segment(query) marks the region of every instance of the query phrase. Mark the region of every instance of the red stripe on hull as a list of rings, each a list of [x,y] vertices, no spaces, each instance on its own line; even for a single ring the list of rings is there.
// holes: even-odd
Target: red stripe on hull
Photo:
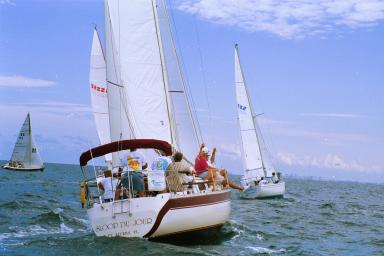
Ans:
[[[225,191],[227,192],[207,194],[195,196],[175,198],[170,198],[160,211],[157,217],[154,225],[148,233],[143,237],[149,237],[155,233],[160,225],[162,220],[166,214],[170,210],[184,208],[198,207],[206,205],[222,203],[222,202],[229,201],[230,195],[230,191]]]

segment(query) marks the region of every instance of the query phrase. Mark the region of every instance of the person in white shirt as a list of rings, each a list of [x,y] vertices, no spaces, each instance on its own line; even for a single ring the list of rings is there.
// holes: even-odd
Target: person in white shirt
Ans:
[[[123,165],[127,166],[131,169],[130,170],[136,171],[139,170],[143,170],[147,168],[148,164],[146,162],[142,153],[137,151],[136,149],[132,149],[123,159]]]
[[[104,197],[104,202],[112,202],[115,194],[116,188],[118,181],[118,179],[113,178],[112,175],[112,171],[110,170],[106,170],[104,173],[104,178],[100,180],[100,181],[98,184],[99,189],[104,192],[103,199]]]
[[[259,182],[260,186],[262,184],[266,184],[269,182],[263,178],[265,177],[261,177],[261,180]]]
[[[276,173],[274,172],[273,171],[271,179],[273,183],[278,183],[279,182],[279,178],[278,178]]]

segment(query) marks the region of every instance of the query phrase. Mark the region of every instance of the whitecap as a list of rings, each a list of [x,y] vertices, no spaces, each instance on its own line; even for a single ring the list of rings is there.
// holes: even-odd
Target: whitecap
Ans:
[[[262,247],[257,247],[250,246],[246,247],[246,248],[251,250],[257,253],[272,254],[278,253],[282,253],[286,252],[286,250],[282,248],[283,249],[275,250],[274,250]]]
[[[5,233],[0,234],[0,241],[3,240],[11,238],[19,238],[36,236],[41,235],[49,235],[62,233],[63,234],[69,234],[74,232],[73,228],[67,227],[64,223],[60,223],[60,228],[49,229],[49,230],[44,228],[39,225],[35,225],[29,226],[25,229],[20,228],[16,227],[12,228],[17,232],[13,232]]]
[[[60,226],[60,233],[67,234],[73,233],[74,230],[72,228],[68,227],[63,223],[61,223]]]
[[[29,236],[33,236],[38,235],[50,233],[48,232],[49,231],[38,225],[31,225],[33,226],[29,226],[26,230],[18,230],[17,232],[13,233],[4,233],[0,234],[0,240],[11,238],[20,238]],[[16,229],[16,228],[17,227],[13,228]]]
[[[72,217],[73,219],[82,224],[86,226],[88,226],[90,224],[89,220],[85,219],[78,218],[76,217]]]
[[[59,214],[64,211],[62,208],[56,208],[52,211],[56,214]]]
[[[261,234],[257,233],[256,235],[257,239],[262,240],[264,240],[264,238]]]

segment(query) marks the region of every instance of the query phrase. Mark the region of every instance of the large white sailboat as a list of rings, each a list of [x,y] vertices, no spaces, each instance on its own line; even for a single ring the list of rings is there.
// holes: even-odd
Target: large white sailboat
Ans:
[[[250,199],[283,196],[285,192],[285,182],[281,180],[281,175],[274,168],[268,158],[267,153],[263,139],[257,123],[256,116],[251,102],[239,57],[238,47],[236,43],[235,48],[235,81],[237,105],[237,109],[240,131],[242,155],[244,173],[242,181],[242,184],[246,189],[239,194],[243,198]]]
[[[30,118],[30,114],[28,113],[26,118],[19,133],[12,155],[11,159],[8,163],[3,166],[3,168],[12,170],[27,171],[37,171],[42,170],[45,168],[33,138]]]
[[[147,160],[160,153],[164,156],[170,156],[174,150],[181,151],[189,162],[193,161],[198,152],[201,139],[197,122],[190,104],[189,94],[180,69],[165,2],[161,0],[133,0],[127,1],[105,0],[106,76],[108,92],[108,109],[111,143],[99,146],[83,153],[80,158],[80,165],[83,171],[84,179],[81,186],[82,203],[88,207],[87,211],[93,230],[97,236],[145,237],[150,238],[168,237],[176,234],[205,231],[218,228],[228,221],[230,213],[230,190],[216,185],[209,187],[205,181],[198,178],[187,184],[182,184],[183,191],[173,191],[164,176],[164,171],[144,170],[145,196],[135,197],[135,191],[128,185],[129,195],[128,199],[105,201],[101,193],[94,186],[96,177],[89,178],[85,167],[90,159],[112,153],[112,162],[114,167],[121,165],[122,151],[127,150],[142,149]]]

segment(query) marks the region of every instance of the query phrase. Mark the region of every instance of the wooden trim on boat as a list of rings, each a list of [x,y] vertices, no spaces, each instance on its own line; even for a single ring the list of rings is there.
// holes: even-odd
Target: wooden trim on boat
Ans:
[[[149,237],[155,233],[160,225],[162,220],[168,211],[173,210],[185,208],[198,207],[206,205],[218,204],[227,201],[229,201],[230,197],[230,191],[228,190],[223,192],[213,192],[213,193],[194,196],[172,198],[167,201],[160,211],[156,219],[155,223],[151,229],[144,237]],[[189,231],[184,231],[187,232]]]

